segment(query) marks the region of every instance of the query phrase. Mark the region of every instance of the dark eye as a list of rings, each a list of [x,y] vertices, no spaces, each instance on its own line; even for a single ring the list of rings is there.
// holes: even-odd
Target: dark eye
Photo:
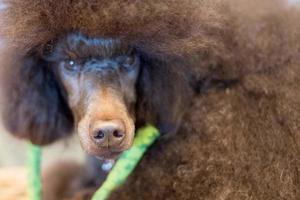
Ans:
[[[130,70],[128,69],[132,69],[134,66],[136,58],[135,55],[129,55],[131,56],[127,56],[123,57],[123,58],[121,63],[124,68]]]
[[[123,62],[124,65],[130,65],[134,64],[135,59],[134,55],[129,56],[125,57],[125,58]]]
[[[75,61],[73,60],[66,60],[64,63],[64,68],[70,71],[76,71],[80,68],[79,67]]]

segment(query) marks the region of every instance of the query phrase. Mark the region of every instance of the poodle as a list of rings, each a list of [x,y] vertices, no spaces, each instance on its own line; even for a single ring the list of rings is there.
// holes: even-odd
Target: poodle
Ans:
[[[154,124],[162,134],[161,138],[147,153],[137,168],[125,184],[111,195],[111,199],[296,199],[300,194],[299,185],[300,162],[298,157],[300,150],[300,78],[300,41],[299,8],[290,6],[285,0],[224,0],[201,1],[197,0],[150,1],[126,1],[118,0],[108,1],[6,0],[6,9],[1,11],[0,36],[5,39],[5,48],[2,53],[0,70],[3,101],[2,115],[5,126],[14,135],[40,145],[46,145],[77,132],[84,151],[89,155],[85,167],[63,162],[64,168],[58,164],[45,174],[45,187],[43,193],[44,199],[88,199],[97,186],[101,185],[105,173],[98,170],[102,159],[112,159],[132,145],[135,130],[146,123]]]

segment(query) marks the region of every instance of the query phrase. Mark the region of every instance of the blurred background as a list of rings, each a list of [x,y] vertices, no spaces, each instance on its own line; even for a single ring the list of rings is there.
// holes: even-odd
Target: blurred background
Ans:
[[[6,132],[2,126],[0,128],[1,133],[0,134],[0,168],[3,167],[21,166],[24,165],[26,156],[26,141],[21,141],[12,137]],[[43,148],[43,164],[46,165],[59,160],[75,160],[79,162],[83,161],[84,155],[81,148],[78,139],[74,133],[74,136],[63,141],[60,141],[49,146]]]

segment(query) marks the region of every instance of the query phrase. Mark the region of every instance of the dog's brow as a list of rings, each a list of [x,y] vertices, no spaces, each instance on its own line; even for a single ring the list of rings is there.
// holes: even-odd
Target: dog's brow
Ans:
[[[68,36],[67,35],[66,42],[67,42],[66,49],[65,51],[67,55],[74,59],[77,58],[106,58],[115,56],[128,54],[131,52],[131,48],[126,44],[125,44],[118,39],[106,38],[91,38],[87,37],[77,34],[72,34]]]

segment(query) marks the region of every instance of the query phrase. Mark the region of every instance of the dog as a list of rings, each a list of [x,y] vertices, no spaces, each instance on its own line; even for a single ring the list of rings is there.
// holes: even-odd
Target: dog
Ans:
[[[67,181],[56,182],[52,188],[66,188],[58,185],[72,185],[67,193],[70,197],[75,190],[93,189],[101,184],[98,159],[113,159],[132,145],[135,130],[147,123],[156,125],[163,137],[145,157],[140,166],[135,173],[140,176],[133,176],[123,188],[114,194],[111,198],[121,197],[149,199],[201,199],[196,192],[188,188],[199,187],[195,178],[200,176],[201,163],[209,169],[209,162],[201,152],[205,152],[205,140],[214,154],[219,156],[216,146],[224,147],[221,140],[227,136],[218,133],[229,130],[231,126],[238,126],[231,134],[237,134],[231,139],[242,137],[238,132],[240,123],[251,127],[242,131],[251,133],[258,128],[268,133],[269,129],[256,121],[254,116],[264,112],[267,117],[277,115],[268,111],[268,104],[272,109],[276,107],[271,100],[264,104],[262,100],[271,93],[278,99],[286,99],[280,93],[276,93],[272,86],[276,82],[276,78],[288,72],[288,67],[296,65],[299,57],[299,26],[296,22],[299,18],[298,10],[289,6],[283,1],[254,1],[248,2],[244,0],[224,1],[141,1],[59,1],[55,0],[41,1],[7,1],[7,9],[2,12],[0,35],[6,40],[7,46],[2,55],[1,83],[3,92],[3,121],[8,130],[17,137],[30,140],[33,144],[46,145],[77,132],[84,151],[91,156],[87,161],[87,167],[81,172],[71,172],[87,175],[75,178],[67,177]],[[237,120],[230,120],[221,114],[227,104],[246,113],[242,116],[234,111],[228,112],[227,117],[240,116]],[[227,162],[207,153],[225,166],[230,162],[233,168],[239,165],[231,160],[230,155],[236,150],[228,151],[226,156]],[[219,185],[214,196],[229,194],[234,189],[234,185],[227,189]],[[137,185],[142,182],[150,184],[156,190],[151,192],[142,189]],[[206,176],[209,183],[215,183],[214,174],[220,174],[215,169]],[[250,111],[251,105],[266,105],[260,110]],[[213,114],[216,108],[221,108],[219,115],[223,121]],[[176,193],[167,187],[173,180]],[[251,144],[251,138],[245,135],[246,144]],[[58,199],[62,197],[49,197],[53,190],[44,198]],[[186,176],[192,179],[191,183],[185,178],[185,171],[189,172]],[[229,176],[221,176],[223,180],[231,180]],[[208,133],[217,135],[215,141]],[[167,176],[166,169],[174,172]],[[291,74],[299,72],[293,68]],[[244,182],[237,178],[242,187]],[[260,192],[256,197],[264,196]],[[167,178],[160,177],[163,173]],[[233,172],[232,177],[238,176]],[[238,158],[244,158],[242,154]]]

